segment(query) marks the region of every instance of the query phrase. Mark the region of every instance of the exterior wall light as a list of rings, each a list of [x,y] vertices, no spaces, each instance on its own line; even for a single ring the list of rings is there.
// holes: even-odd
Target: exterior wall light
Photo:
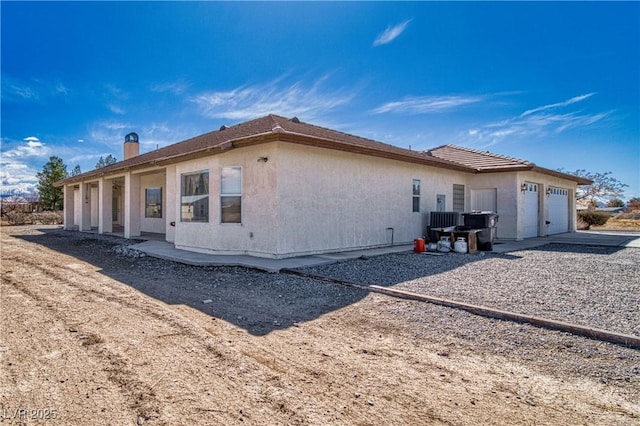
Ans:
[[[546,191],[546,195],[549,196],[551,195],[551,191],[552,192],[550,187],[547,187]]]
[[[527,191],[527,187],[528,187],[527,183],[523,183],[521,186],[520,190],[522,191],[520,192],[524,192]]]
[[[258,162],[262,162],[266,163],[268,161],[268,157],[266,157],[262,156],[257,159]]]

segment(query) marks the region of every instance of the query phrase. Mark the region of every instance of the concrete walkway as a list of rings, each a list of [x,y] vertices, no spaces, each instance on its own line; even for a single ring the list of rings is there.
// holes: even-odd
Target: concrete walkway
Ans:
[[[131,248],[139,250],[149,256],[197,266],[240,266],[263,270],[269,272],[278,272],[282,269],[289,268],[309,267],[334,263],[345,260],[411,251],[413,245],[404,245],[333,253],[327,254],[303,256],[283,259],[270,259],[244,255],[216,255],[200,253],[176,249],[172,243],[156,240],[151,240],[130,246]],[[545,237],[532,238],[520,241],[498,241],[494,246],[493,253],[504,253],[532,248],[552,243],[640,248],[640,232],[600,232],[581,231],[574,233],[561,234]]]
[[[200,253],[176,249],[173,244],[165,241],[150,240],[130,246],[133,249],[140,250],[149,256],[197,266],[242,266],[276,273],[283,269],[290,268],[309,267],[334,263],[345,260],[359,258],[365,256],[374,256],[392,253],[412,251],[413,245],[403,245],[371,249],[287,258],[283,259],[275,259],[263,258],[246,255],[216,255]]]

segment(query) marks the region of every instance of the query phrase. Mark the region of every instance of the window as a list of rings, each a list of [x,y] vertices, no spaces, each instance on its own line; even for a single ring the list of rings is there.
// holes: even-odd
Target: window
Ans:
[[[162,188],[145,188],[145,218],[162,218]]]
[[[463,212],[464,210],[465,186],[458,184],[453,184],[453,211],[459,212]]]
[[[415,180],[414,178],[413,183],[413,212],[419,212],[420,210],[420,180]]]
[[[223,167],[221,170],[221,187],[220,192],[221,196],[220,200],[221,210],[221,223],[241,223],[242,215],[242,171],[241,167]]]
[[[209,218],[209,172],[206,171],[189,174],[183,174],[181,177],[181,222],[208,222]]]

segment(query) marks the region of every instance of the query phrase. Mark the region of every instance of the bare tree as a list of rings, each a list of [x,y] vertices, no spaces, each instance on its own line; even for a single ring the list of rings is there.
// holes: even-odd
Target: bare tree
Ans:
[[[577,200],[586,200],[591,201],[604,200],[608,201],[622,196],[625,188],[629,186],[612,177],[612,172],[590,172],[583,169],[579,169],[573,172],[567,172],[561,169],[561,172],[591,180],[593,183],[590,185],[581,185],[578,189],[576,196]]]

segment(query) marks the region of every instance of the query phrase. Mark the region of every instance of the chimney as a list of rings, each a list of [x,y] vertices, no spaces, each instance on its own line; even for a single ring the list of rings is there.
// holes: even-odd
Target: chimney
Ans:
[[[125,160],[139,155],[139,146],[138,135],[134,132],[125,135],[123,158]]]

